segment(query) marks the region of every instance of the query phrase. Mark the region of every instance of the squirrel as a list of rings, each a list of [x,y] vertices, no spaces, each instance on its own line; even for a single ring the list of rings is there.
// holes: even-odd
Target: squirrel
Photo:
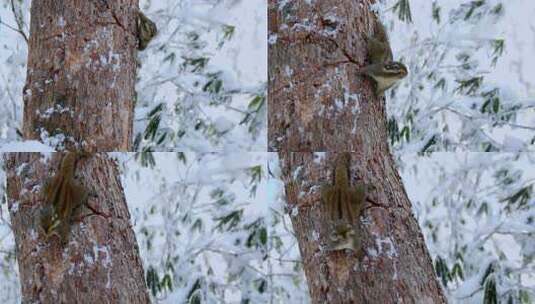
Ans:
[[[140,11],[139,12],[137,20],[138,40],[139,40],[138,49],[141,51],[145,50],[149,43],[157,33],[157,28],[156,24],[147,17]]]
[[[87,156],[87,153],[79,152],[67,152],[62,159],[58,171],[50,178],[46,181],[42,190],[44,205],[41,211],[41,227],[46,235],[47,239],[53,235],[58,236],[63,244],[67,243],[75,211],[82,205],[86,203],[88,196],[88,191],[75,178],[75,172],[78,160],[82,157]]]
[[[384,94],[384,92],[400,80],[408,75],[407,67],[402,63],[397,61],[393,61],[393,55],[390,46],[385,28],[381,22],[375,17],[375,31],[373,36],[365,38],[367,48],[368,56],[370,63],[359,71],[359,74],[371,77],[376,83],[376,94],[380,96]]]
[[[334,185],[324,185],[321,190],[323,204],[326,212],[329,225],[327,243],[327,250],[332,251],[350,249],[360,254],[362,253],[361,246],[361,229],[359,224],[363,209],[368,187],[361,183],[351,187],[349,180],[349,153],[341,153],[336,160],[334,172]]]

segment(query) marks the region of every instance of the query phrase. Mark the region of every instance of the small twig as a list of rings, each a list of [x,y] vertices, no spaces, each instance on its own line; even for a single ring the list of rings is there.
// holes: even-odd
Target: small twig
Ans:
[[[13,30],[14,30],[23,36],[23,37],[27,44],[28,42],[28,38],[23,30],[23,25],[22,16],[17,15],[17,13],[15,7],[14,0],[12,0],[10,1],[11,5],[11,9],[13,13],[15,21],[17,24],[18,30],[8,26],[9,25],[5,24],[7,26]]]
[[[1,24],[14,31],[22,35],[26,42],[28,42],[28,40],[24,32],[21,31],[0,20],[0,24]]]

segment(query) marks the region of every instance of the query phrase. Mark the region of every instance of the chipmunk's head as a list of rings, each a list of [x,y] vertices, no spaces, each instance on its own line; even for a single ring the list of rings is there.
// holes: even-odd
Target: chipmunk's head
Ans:
[[[399,62],[388,62],[384,64],[384,71],[385,75],[388,75],[393,78],[397,79],[401,79],[407,76],[408,72],[408,71],[406,67],[403,63]]]
[[[379,63],[370,65],[365,67],[361,73],[367,75],[375,80],[377,85],[376,86],[377,94],[382,94],[386,90],[393,86],[397,82],[408,75],[408,71],[406,67],[403,63],[399,62],[389,61],[390,62]]]

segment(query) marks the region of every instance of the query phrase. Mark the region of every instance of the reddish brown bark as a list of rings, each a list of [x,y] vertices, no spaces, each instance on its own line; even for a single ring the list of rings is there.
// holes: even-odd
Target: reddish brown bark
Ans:
[[[436,278],[428,252],[417,222],[412,214],[410,204],[398,174],[390,157],[382,154],[366,155],[351,152],[351,185],[364,181],[377,188],[368,192],[363,214],[355,222],[364,230],[361,236],[363,253],[362,257],[350,250],[329,252],[324,248],[329,231],[324,224],[326,215],[322,213],[320,187],[325,184],[332,184],[336,153],[280,152],[281,166],[286,185],[287,200],[294,229],[298,240],[307,280],[313,303],[446,303],[441,288]]]
[[[138,14],[138,0],[104,1],[73,0],[69,1],[42,0],[32,2],[27,77],[23,94],[24,106],[23,134],[25,139],[43,140],[47,137],[57,136],[52,144],[58,149],[97,151],[128,151],[131,147],[133,124],[137,43],[136,22]],[[50,161],[41,160],[39,154],[15,153],[5,156],[7,177],[7,190],[12,226],[15,238],[24,303],[146,303],[150,301],[146,288],[141,262],[116,164],[103,154],[81,159],[75,173],[92,195],[79,217],[72,226],[68,244],[63,247],[58,239],[45,239],[39,229],[40,213],[45,204],[40,190],[49,173],[57,170],[60,156],[55,153]]]
[[[40,229],[39,213],[44,203],[40,190],[44,181],[56,171],[61,157],[60,153],[54,153],[50,161],[46,161],[39,153],[12,153],[4,155],[7,175],[7,195],[12,227],[15,237],[16,249],[24,303],[150,303],[145,283],[143,270],[135,237],[130,222],[130,216],[126,203],[119,177],[119,171],[115,163],[104,154],[98,154],[80,160],[76,170],[76,175],[81,184],[91,192],[86,206],[82,207],[74,222],[66,245],[62,246],[58,238],[54,236],[47,240]]]
[[[32,1],[27,78],[23,94],[24,98],[24,110],[23,133],[25,139],[42,139],[42,135],[53,136],[59,134],[65,134],[64,146],[73,149],[82,149],[92,151],[127,151],[131,148],[136,64],[135,60],[137,43],[136,32],[137,0],[107,1],[74,0],[70,1],[42,0],[44,1]]]
[[[268,73],[270,103],[268,109],[269,120],[268,133],[269,151],[348,151],[386,149],[387,143],[385,104],[372,93],[372,83],[366,78],[357,76],[358,69],[364,65],[366,57],[363,34],[373,32],[374,17],[369,10],[369,1],[320,0],[308,5],[306,1],[285,1],[269,0],[269,48],[268,59],[270,63]]]
[[[374,32],[374,17],[370,10],[371,1],[359,0],[278,1],[269,0],[269,22],[269,122],[268,137],[270,150],[279,152],[293,226],[298,240],[310,292],[313,303],[445,303],[445,298],[436,277],[418,224],[411,212],[411,206],[389,150],[386,124],[385,101],[374,94],[372,81],[357,75],[358,69],[364,65],[367,56],[363,37]],[[325,184],[331,184],[336,156],[335,151],[351,151],[351,183],[353,187],[358,181],[373,185],[377,188],[369,193],[365,211],[356,221],[362,229],[362,258],[350,250],[329,252],[324,250],[327,234],[326,215],[322,213],[320,187]],[[334,151],[325,154],[311,151]]]

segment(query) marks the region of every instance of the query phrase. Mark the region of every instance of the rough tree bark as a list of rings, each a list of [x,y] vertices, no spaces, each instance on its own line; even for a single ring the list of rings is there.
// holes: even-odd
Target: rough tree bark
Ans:
[[[43,207],[44,201],[40,191],[44,181],[56,171],[62,153],[54,153],[49,161],[44,160],[40,153],[10,153],[5,155],[5,164],[7,175],[7,193],[11,222],[15,237],[16,250],[22,289],[23,303],[150,303],[136,240],[130,222],[130,218],[119,177],[119,171],[115,163],[104,154],[97,154],[80,160],[76,170],[77,178],[84,187],[90,191],[89,201],[81,209],[72,225],[68,243],[63,247],[57,238],[53,237],[47,241],[39,227],[39,212]]]
[[[373,32],[373,15],[369,10],[369,0],[318,0],[309,5],[307,1],[287,1],[269,0],[269,47],[268,52],[269,68],[268,73],[270,106],[268,108],[269,122],[268,131],[269,151],[354,151],[366,149],[373,150],[387,145],[385,105],[372,93],[372,83],[367,79],[357,76],[357,69],[365,64],[366,50],[361,34]]]
[[[109,1],[97,0],[78,0],[66,1],[44,0],[32,2],[27,77],[23,93],[24,99],[24,110],[23,133],[25,139],[39,139],[59,135],[59,141],[65,135],[63,146],[72,149],[83,149],[89,151],[128,151],[131,146],[136,64],[136,19],[138,8],[138,0]]]
[[[32,2],[27,78],[23,94],[24,104],[23,138],[46,141],[46,137],[54,137],[54,141],[47,141],[59,150],[81,150],[90,152],[127,151],[131,148],[136,64],[138,0],[107,1],[103,0],[77,0],[67,1],[44,0]],[[39,212],[45,206],[40,192],[48,172],[57,170],[60,157],[59,152],[46,162],[38,154],[14,153],[5,156],[7,176],[7,190],[12,226],[15,238],[24,303],[149,303],[141,262],[126,203],[116,165],[104,155],[97,154],[81,159],[75,173],[92,194],[82,216],[73,224],[68,244],[63,248],[56,243],[45,240],[38,232]]]
[[[282,172],[286,183],[287,202],[293,226],[298,240],[307,280],[313,303],[445,303],[441,288],[436,278],[428,252],[417,222],[411,213],[411,206],[391,157],[382,153],[366,154],[359,152],[351,153],[350,182],[354,187],[357,182],[365,181],[377,188],[368,192],[366,197],[374,203],[366,202],[363,214],[353,222],[362,228],[361,242],[364,254],[361,258],[351,250],[329,252],[325,249],[329,232],[322,223],[327,223],[326,214],[322,211],[320,187],[326,184],[332,184],[337,153],[280,152]]]
[[[270,98],[268,139],[270,150],[279,152],[291,218],[298,242],[313,303],[445,303],[445,298],[436,277],[418,224],[411,212],[411,206],[389,150],[386,124],[385,101],[374,94],[372,81],[357,75],[357,70],[365,64],[366,56],[363,37],[374,32],[374,17],[370,9],[373,0],[351,0],[284,1],[269,0],[269,94]],[[360,257],[350,250],[329,252],[325,250],[326,232],[322,224],[327,220],[322,212],[320,186],[332,183],[336,151],[351,151],[350,183],[354,186],[358,181],[373,185],[377,188],[367,194],[375,203],[366,202],[364,213],[355,221],[362,229],[362,245],[365,254]],[[312,151],[333,151],[325,154]]]

